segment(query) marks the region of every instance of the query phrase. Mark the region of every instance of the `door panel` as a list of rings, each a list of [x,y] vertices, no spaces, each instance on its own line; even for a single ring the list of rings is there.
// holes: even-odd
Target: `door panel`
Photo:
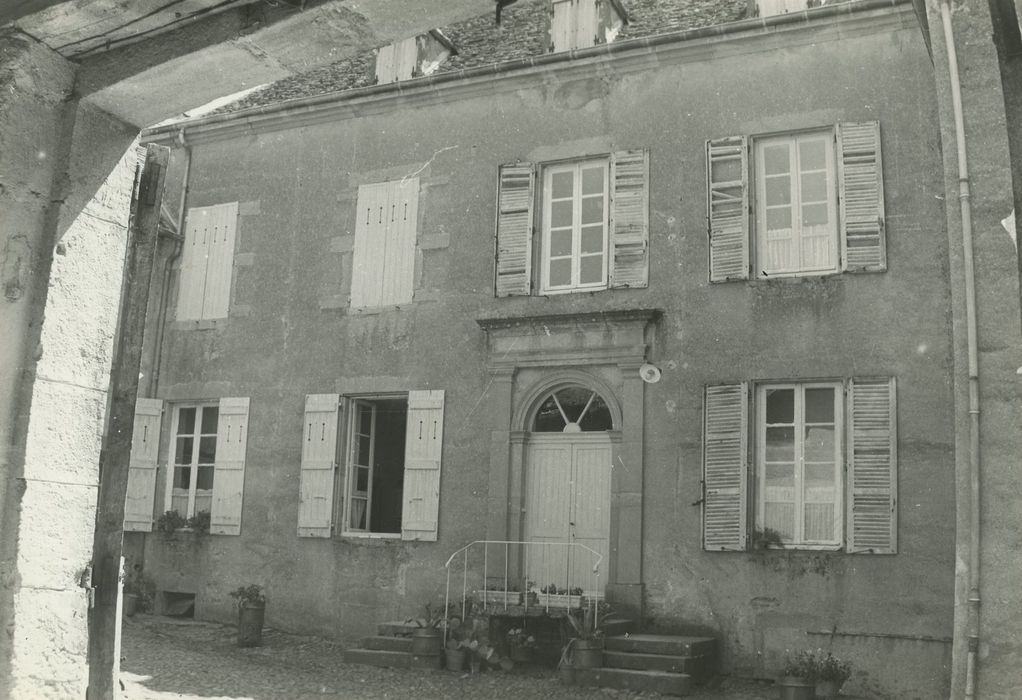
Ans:
[[[586,445],[575,445],[573,450],[575,478],[571,518],[573,541],[591,548],[603,556],[600,565],[600,582],[606,583],[609,548],[611,452],[609,444],[596,446]],[[572,548],[571,578],[585,586],[592,579],[594,559],[592,554],[578,548]]]

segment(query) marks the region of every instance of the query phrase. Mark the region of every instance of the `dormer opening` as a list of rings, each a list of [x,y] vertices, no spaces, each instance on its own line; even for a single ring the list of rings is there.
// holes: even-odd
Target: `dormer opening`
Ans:
[[[550,38],[549,51],[557,52],[586,48],[599,44],[612,42],[627,21],[626,12],[618,0],[551,0],[550,11]]]
[[[375,71],[377,84],[384,84],[432,74],[448,57],[457,53],[453,43],[436,28],[423,34],[403,39],[381,47],[376,52]]]

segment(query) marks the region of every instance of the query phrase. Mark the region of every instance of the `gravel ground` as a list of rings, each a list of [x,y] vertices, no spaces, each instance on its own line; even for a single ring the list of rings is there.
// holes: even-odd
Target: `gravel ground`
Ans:
[[[235,645],[235,628],[213,623],[177,620],[138,614],[125,620],[123,629],[121,677],[127,700],[301,700],[306,698],[368,700],[415,698],[421,700],[448,698],[512,698],[516,700],[578,698],[660,698],[657,694],[562,686],[553,670],[529,668],[507,672],[493,671],[472,675],[439,671],[388,669],[343,663],[341,644],[322,638],[287,634],[273,630],[264,630],[262,647],[241,649]],[[696,700],[774,700],[777,691],[768,684],[734,679],[719,679],[690,696]]]

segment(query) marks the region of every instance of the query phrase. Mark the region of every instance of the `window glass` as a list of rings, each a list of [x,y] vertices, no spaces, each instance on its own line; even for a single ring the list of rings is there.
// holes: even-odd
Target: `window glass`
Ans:
[[[605,401],[600,395],[588,388],[577,386],[570,386],[551,393],[540,405],[533,423],[533,432],[548,432],[605,431],[613,429],[612,415]]]
[[[403,489],[405,465],[405,448],[408,414],[407,398],[361,398],[354,401],[350,426],[344,508],[347,514],[343,520],[349,533],[399,534],[402,529]]]
[[[608,229],[607,213],[608,185],[608,162],[603,160],[552,165],[544,169],[542,250],[543,260],[542,292],[568,292],[583,289],[598,289],[606,287],[608,278],[606,253]]]

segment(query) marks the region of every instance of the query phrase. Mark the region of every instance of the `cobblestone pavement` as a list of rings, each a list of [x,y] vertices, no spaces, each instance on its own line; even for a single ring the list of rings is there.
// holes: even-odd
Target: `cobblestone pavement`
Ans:
[[[126,700],[271,700],[338,699],[351,700],[475,698],[513,698],[517,700],[555,700],[577,698],[619,698],[625,700],[663,697],[656,694],[561,686],[555,670],[531,668],[460,675],[446,671],[387,669],[343,663],[342,645],[327,639],[264,630],[262,647],[242,649],[235,645],[236,628],[213,623],[189,621],[143,615],[126,619],[123,628],[121,679]],[[774,700],[777,691],[768,684],[720,678],[691,697],[695,700]]]

